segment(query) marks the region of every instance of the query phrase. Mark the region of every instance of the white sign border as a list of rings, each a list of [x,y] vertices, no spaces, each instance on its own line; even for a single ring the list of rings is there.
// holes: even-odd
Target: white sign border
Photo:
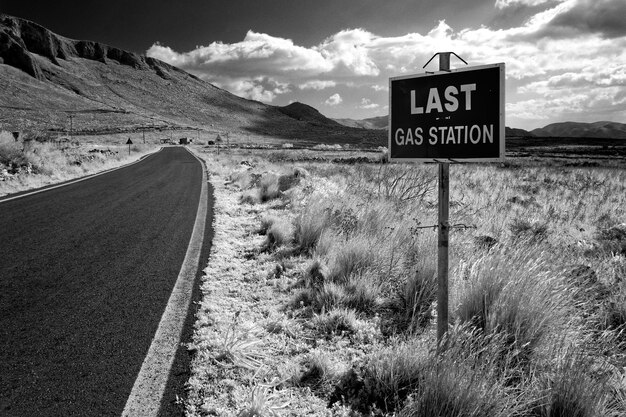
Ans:
[[[481,162],[503,162],[505,158],[505,63],[497,63],[484,65],[463,67],[447,71],[425,72],[423,73],[399,76],[389,78],[389,101],[388,132],[388,148],[389,162],[458,162],[462,163]],[[469,159],[459,158],[450,159],[444,158],[391,158],[392,128],[391,124],[392,116],[391,94],[392,90],[391,85],[392,81],[429,76],[434,76],[467,71],[479,70],[499,67],[500,71],[500,101],[499,105],[500,109],[499,114],[500,121],[499,138],[499,156],[490,158],[467,158]]]

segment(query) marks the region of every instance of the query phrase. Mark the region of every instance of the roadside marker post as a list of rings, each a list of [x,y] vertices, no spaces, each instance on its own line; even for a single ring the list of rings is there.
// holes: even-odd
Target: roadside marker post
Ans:
[[[133,143],[130,138],[131,137],[129,137],[126,143],[128,145],[129,155],[131,154],[131,146],[129,146],[133,144]]]
[[[452,53],[467,64],[464,60],[452,52],[438,52],[425,64],[424,69],[435,56],[439,55],[439,72],[389,78],[389,162],[436,162],[438,166],[438,206],[437,339],[439,344],[448,328],[449,229],[450,162],[476,162],[503,161],[505,153],[504,76],[505,67],[503,63],[464,68],[453,70],[449,67]]]

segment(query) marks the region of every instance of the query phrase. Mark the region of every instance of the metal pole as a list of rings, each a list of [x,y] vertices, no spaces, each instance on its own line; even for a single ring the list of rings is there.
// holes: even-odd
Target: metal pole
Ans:
[[[437,303],[437,339],[440,344],[448,328],[448,256],[449,234],[449,162],[439,162],[438,178],[439,182],[438,197],[439,201],[438,220],[438,280]],[[450,52],[439,53],[439,71],[450,71]]]
[[[70,141],[72,140],[73,136],[73,115],[69,115],[70,123]]]

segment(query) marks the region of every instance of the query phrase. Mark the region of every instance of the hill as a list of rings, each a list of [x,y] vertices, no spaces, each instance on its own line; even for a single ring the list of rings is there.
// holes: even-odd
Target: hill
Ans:
[[[535,129],[531,132],[536,136],[541,137],[570,137],[601,138],[626,139],[626,124],[614,122],[602,121],[591,123],[569,122],[556,123],[550,124],[542,128]]]
[[[388,115],[359,120],[351,119],[333,119],[342,125],[357,128],[375,130],[388,129]],[[505,131],[506,137],[531,137],[535,134],[522,129],[506,127]]]
[[[617,139],[626,139],[626,124],[604,121],[592,123],[567,122],[550,124],[544,127],[528,131],[523,129],[506,127],[505,131],[506,137],[536,137],[569,138],[594,138]],[[345,126],[364,129],[388,129],[388,115],[360,120],[348,119],[333,119]]]
[[[0,91],[0,127],[6,130],[42,129],[47,130],[66,130],[71,115],[74,131],[85,133],[121,132],[146,127],[166,129],[199,128],[208,130],[237,131],[288,139],[327,143],[352,143],[377,145],[385,142],[384,135],[344,127],[325,117],[311,107],[296,102],[282,108],[238,97],[173,66],[156,59],[126,51],[94,41],[74,40],[58,35],[35,23],[7,15],[0,15]]]
[[[388,116],[378,116],[380,117],[375,117],[358,120],[346,118],[342,119],[333,119],[342,125],[356,128],[367,129],[388,129]]]

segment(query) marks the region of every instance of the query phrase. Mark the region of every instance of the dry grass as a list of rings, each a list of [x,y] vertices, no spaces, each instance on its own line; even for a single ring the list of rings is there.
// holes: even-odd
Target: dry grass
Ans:
[[[33,140],[26,142],[16,142],[11,138],[7,138],[5,134],[0,141],[0,196],[62,182],[120,166],[133,161],[157,149],[156,145],[133,145],[131,155],[128,154],[128,147],[121,145],[109,145],[105,147],[98,145],[65,145],[61,146],[48,142],[41,143]]]
[[[463,226],[451,230],[450,259],[450,316],[453,328],[438,353],[434,339],[436,292],[436,211],[433,166],[367,165],[279,162],[284,155],[275,155],[273,163],[245,153],[210,158],[217,195],[216,236],[204,286],[205,294],[194,339],[196,354],[187,405],[188,415],[235,415],[253,410],[250,392],[270,380],[279,382],[255,398],[289,398],[289,402],[257,401],[266,415],[487,416],[625,415],[626,411],[626,352],[623,333],[626,317],[626,260],[623,250],[626,215],[626,172],[619,169],[548,168],[540,164],[464,165],[451,167],[450,223]],[[220,346],[209,342],[225,332],[237,310],[242,324],[263,324],[252,340],[262,340],[253,347],[264,352],[255,371],[242,366],[228,367],[214,365]],[[241,160],[253,162],[241,173]]]

